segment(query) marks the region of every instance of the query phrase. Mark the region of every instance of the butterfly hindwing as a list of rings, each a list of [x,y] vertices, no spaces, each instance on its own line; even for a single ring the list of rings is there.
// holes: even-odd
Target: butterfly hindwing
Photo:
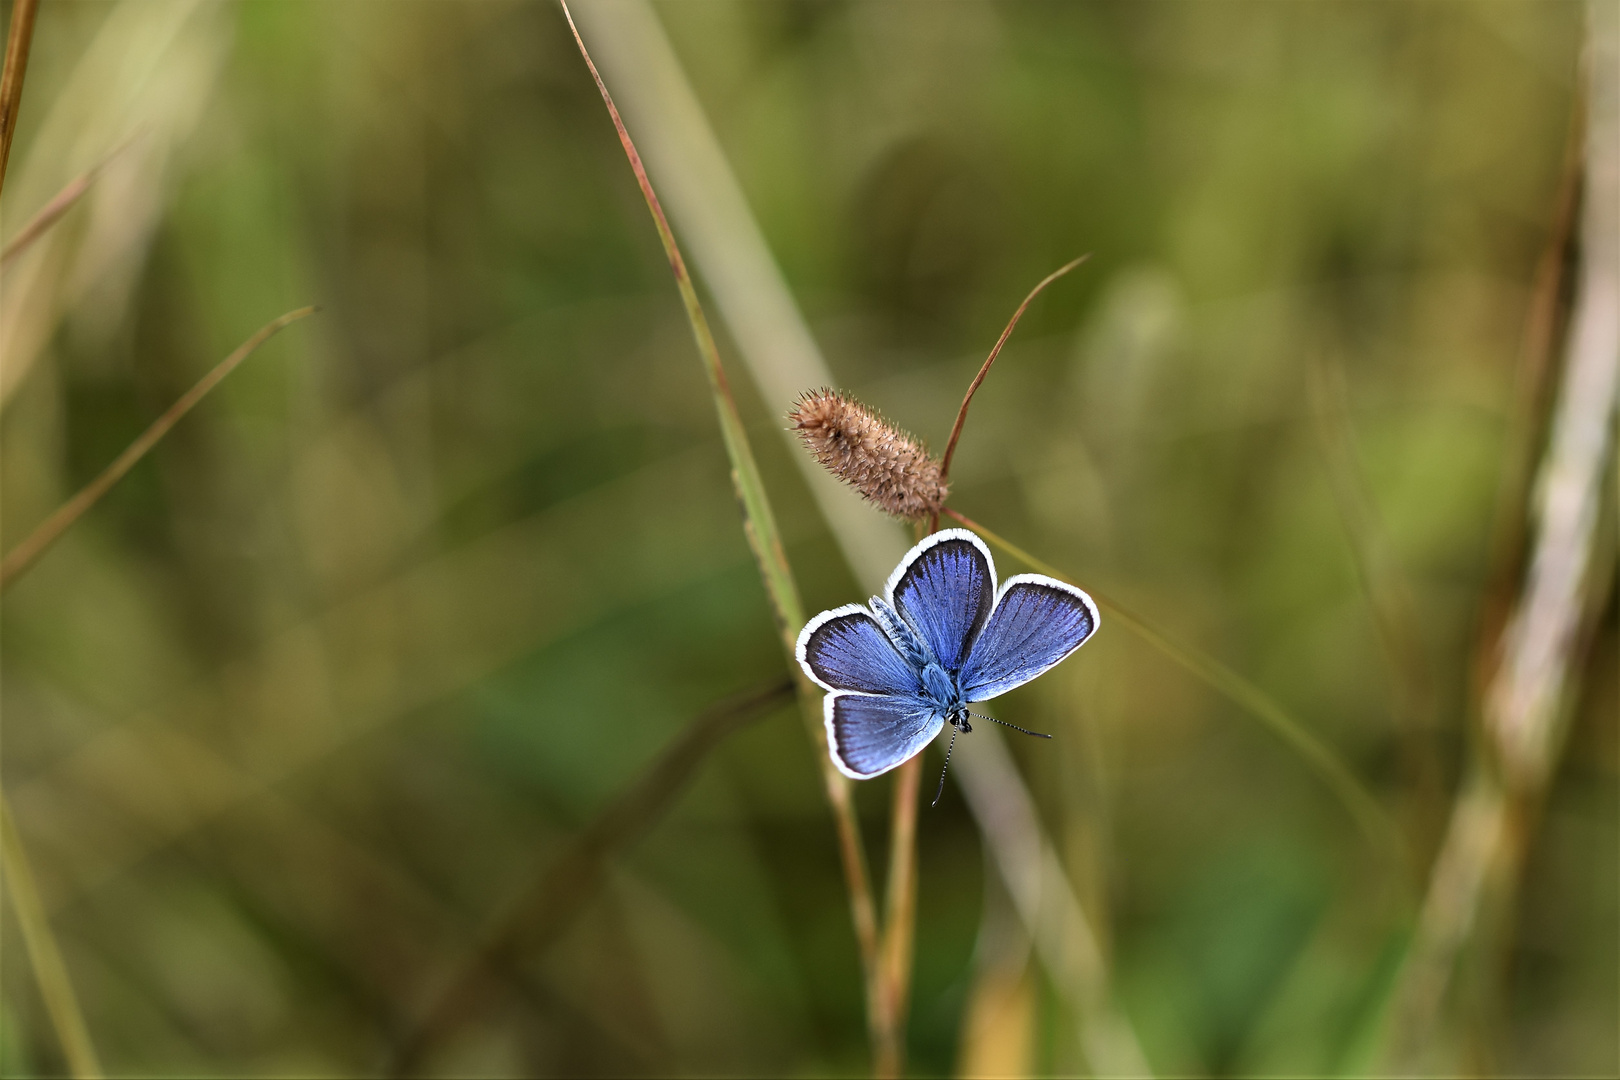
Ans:
[[[822,613],[805,626],[798,638],[796,653],[799,662],[814,682],[828,690],[850,690],[874,694],[914,694],[921,688],[917,672],[900,654],[873,616],[860,605],[848,605]]]
[[[935,533],[914,547],[891,576],[887,590],[890,601],[929,646],[938,662],[950,673],[959,670],[991,612],[995,599],[995,575],[990,553],[978,536],[964,530],[952,529]]]
[[[824,716],[831,755],[839,770],[854,779],[867,779],[889,771],[919,753],[942,729],[945,717],[923,700],[908,696],[879,696],[835,691],[825,697]]]
[[[1011,577],[1002,587],[991,616],[976,639],[957,679],[964,701],[986,701],[1036,677],[1062,660],[1087,640],[1099,624],[1097,610],[1090,597],[1080,589],[1048,577],[1030,574]]]

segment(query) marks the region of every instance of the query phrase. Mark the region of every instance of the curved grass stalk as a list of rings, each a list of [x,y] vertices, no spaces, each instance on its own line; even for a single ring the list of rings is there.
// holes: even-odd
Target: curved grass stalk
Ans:
[[[1177,643],[1123,606],[1094,590],[1088,590],[1096,603],[1131,631],[1196,677],[1255,717],[1301,756],[1340,800],[1372,844],[1404,858],[1404,847],[1394,822],[1333,752],[1256,685],[1195,647]],[[955,510],[946,507],[945,513],[989,542],[1039,572],[1066,582],[1072,578]]]
[[[878,924],[864,849],[855,816],[849,781],[836,771],[827,752],[821,716],[820,691],[804,678],[793,657],[798,628],[805,622],[804,611],[756,462],[721,362],[717,345],[680,250],[646,170],[609,91],[585,45],[565,0],[559,0],[573,37],[599,91],[652,216],[684,306],[707,375],[744,520],[744,530],[757,563],[797,685],[805,720],[821,769],[826,794],[833,813],[866,985],[868,1014],[877,1045],[884,1041],[878,1029],[884,1021],[871,993],[878,964]]]
[[[1046,287],[1090,258],[1090,252],[1072,260],[1043,278],[1027,295],[1015,311],[966,391],[952,428],[941,460],[940,477],[942,483],[947,481],[956,446],[960,437],[971,402],[1027,308]],[[930,531],[937,531],[939,514],[934,513],[930,522]]]

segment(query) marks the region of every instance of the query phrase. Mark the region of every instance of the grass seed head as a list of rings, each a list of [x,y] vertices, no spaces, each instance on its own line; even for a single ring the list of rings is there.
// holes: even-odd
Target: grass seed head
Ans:
[[[841,480],[855,488],[865,498],[893,517],[912,520],[940,512],[949,490],[941,477],[941,465],[914,436],[901,430],[877,412],[843,392],[823,388],[802,394],[787,416],[814,458]]]

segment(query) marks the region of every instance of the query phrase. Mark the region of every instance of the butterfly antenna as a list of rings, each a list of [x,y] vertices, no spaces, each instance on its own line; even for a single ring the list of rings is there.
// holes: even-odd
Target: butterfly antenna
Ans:
[[[987,715],[976,713],[970,713],[972,716],[1000,724],[1027,735],[1047,739],[1051,739],[1052,735],[1031,731]]]
[[[934,799],[931,804],[931,808],[937,805],[943,793],[943,789],[950,758],[958,732],[954,727],[952,733],[940,779],[939,786]]]

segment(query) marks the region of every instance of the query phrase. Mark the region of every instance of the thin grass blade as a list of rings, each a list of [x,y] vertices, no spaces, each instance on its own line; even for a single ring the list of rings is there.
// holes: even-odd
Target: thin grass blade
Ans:
[[[22,226],[0,252],[0,269],[1,271],[59,220],[90,188],[103,170],[136,140],[132,138],[125,141],[90,168],[70,181]]]
[[[657,229],[679,291],[710,386],[735,487],[744,517],[744,530],[757,562],[797,684],[809,734],[816,749],[826,791],[834,814],[859,948],[869,984],[876,965],[878,923],[866,861],[847,781],[831,763],[821,719],[820,692],[802,676],[793,657],[797,630],[805,621],[804,611],[756,462],[721,362],[717,345],[680,250],[646,170],[607,87],[590,56],[566,2],[559,0],[575,41],[604,102]]]
[[[175,424],[251,354],[280,330],[318,310],[312,305],[284,314],[262,328],[217,365],[168,409],[98,476],[43,522],[0,561],[0,591],[6,589],[90,509],[173,428]]]
[[[0,874],[12,901],[37,982],[72,1075],[81,1078],[99,1078],[102,1074],[99,1061],[59,948],[45,911],[8,801],[0,791]],[[3,70],[0,74],[0,188],[3,184],[16,126],[38,4],[36,0],[16,0],[10,16]]]
[[[710,387],[748,533],[785,640],[791,647],[792,637],[804,621],[802,605],[781,544],[779,533],[710,327],[675,238],[643,164],[607,88],[588,53],[565,2],[562,6],[576,41],[604,101],[657,228],[689,320]]]
[[[43,905],[9,802],[0,793],[0,866],[36,980],[72,1075],[77,1078],[99,1078],[103,1073],[81,1009]]]
[[[1414,853],[1431,849],[1437,834],[1445,799],[1443,766],[1434,734],[1438,703],[1436,679],[1419,626],[1418,609],[1408,581],[1377,512],[1357,454],[1343,366],[1335,359],[1319,355],[1308,366],[1309,398],[1320,451],[1364,597],[1394,681],[1393,721],[1399,745],[1400,771],[1409,806],[1406,823],[1408,843]]]
[[[1128,629],[1189,672],[1258,719],[1301,756],[1341,801],[1371,843],[1399,857],[1405,849],[1394,822],[1337,756],[1257,686],[1193,646],[1179,644],[1121,605],[1094,590],[1088,590],[1093,599]],[[949,507],[944,512],[997,547],[1041,573],[1073,584],[1072,578]]]

